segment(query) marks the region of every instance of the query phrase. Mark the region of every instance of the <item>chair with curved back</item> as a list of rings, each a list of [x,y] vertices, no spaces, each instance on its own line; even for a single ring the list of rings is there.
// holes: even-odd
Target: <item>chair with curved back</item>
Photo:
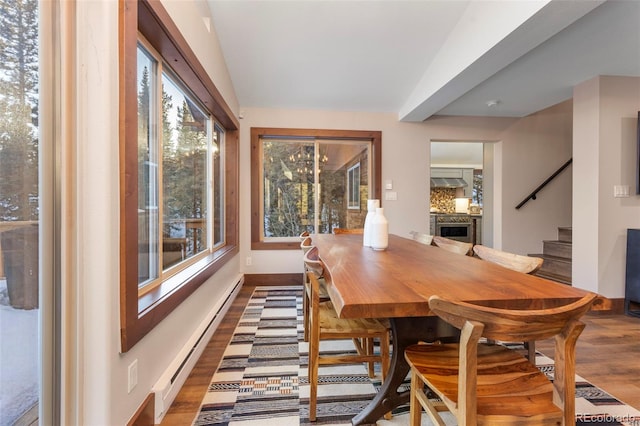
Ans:
[[[324,278],[324,270],[317,254],[317,248],[314,248],[311,237],[307,236],[301,243],[301,248],[303,252],[303,288],[308,282],[308,277],[307,273],[311,271],[315,273],[320,283],[320,301],[322,302],[330,300],[329,296],[327,292],[326,285]],[[309,299],[305,294],[303,298],[303,335],[304,341],[308,341],[309,337]],[[307,253],[313,249],[315,251],[307,256]]]
[[[379,320],[366,318],[350,319],[339,318],[331,302],[320,302],[320,283],[315,272],[310,268],[308,274],[309,280],[305,287],[305,297],[309,298],[310,313],[309,318],[309,352],[308,373],[310,390],[309,403],[309,421],[316,421],[318,386],[318,369],[320,365],[355,364],[363,362],[369,364],[369,376],[373,376],[371,365],[375,362],[380,362],[382,380],[386,379],[390,356],[389,328]],[[349,339],[353,341],[356,350],[356,354],[327,353],[320,354],[320,340],[340,340]],[[380,345],[380,353],[375,353],[373,349],[373,339],[379,339]],[[318,249],[314,248],[308,254]]]
[[[495,263],[509,269],[527,274],[533,274],[540,269],[543,263],[543,259],[538,257],[520,255],[503,251],[482,245],[476,245],[472,248],[475,255],[481,259]]]
[[[433,236],[425,233],[421,233],[416,231],[411,231],[409,234],[411,235],[412,239],[423,244],[427,245],[431,245],[433,240]]]
[[[306,253],[312,246],[312,238],[308,236],[301,240],[300,247],[302,249],[303,253]]]
[[[321,260],[319,256],[319,252],[317,247],[311,246],[309,250],[305,251],[303,258],[303,260],[305,267],[305,273],[312,272],[314,273],[317,279],[323,283],[322,286],[325,287],[324,280],[324,265]],[[326,293],[326,288],[322,291]],[[308,283],[308,276],[306,281]]]
[[[306,238],[301,235],[301,240],[300,247],[303,253],[303,259],[305,253],[312,248],[312,241],[311,237],[309,237],[307,232],[307,234]],[[303,263],[303,285],[305,284],[307,279],[306,274],[306,270],[304,267],[304,261]]]
[[[473,250],[474,254],[480,259],[491,262],[515,271],[527,274],[533,274],[541,268],[544,260],[538,257],[520,255],[503,251],[482,245],[474,245]],[[528,356],[531,361],[535,363],[535,341],[528,341],[524,343],[528,352]]]
[[[439,236],[433,236],[432,244],[436,246],[444,249],[453,253],[465,255],[471,255],[473,245],[470,243],[463,242]]]
[[[324,266],[319,257],[318,249],[314,246],[304,254],[305,274],[307,281],[308,279],[308,272],[311,272],[315,274],[319,283],[319,297],[320,303],[328,302],[330,299],[326,285]],[[303,300],[303,313],[304,341],[309,341],[310,313],[310,297],[305,293]],[[369,373],[370,377],[374,377],[374,366],[373,362],[369,362]],[[368,346],[373,347],[373,341],[370,339],[362,343],[363,347]]]
[[[460,342],[453,344],[414,344],[405,349],[405,357],[411,369],[410,425],[420,425],[422,406],[435,424],[445,425],[437,411],[450,411],[460,425],[530,424],[535,425],[575,425],[575,345],[585,325],[578,319],[591,308],[596,295],[589,293],[577,301],[560,307],[536,310],[517,310],[492,308],[433,296],[429,299],[429,311],[461,330]],[[478,342],[482,336],[496,340],[536,340],[555,337],[555,370],[553,383],[537,367],[516,351],[501,345],[492,345]],[[429,400],[424,390],[425,384],[438,398]]]

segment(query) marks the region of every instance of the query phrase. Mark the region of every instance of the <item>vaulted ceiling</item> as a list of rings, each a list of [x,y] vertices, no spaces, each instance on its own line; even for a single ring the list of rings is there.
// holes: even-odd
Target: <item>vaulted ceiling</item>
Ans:
[[[241,107],[252,107],[387,112],[397,113],[401,121],[422,121],[433,115],[464,115],[521,117],[571,98],[573,86],[598,75],[640,76],[640,0],[583,1],[387,0],[339,1],[323,0],[253,1],[208,0],[213,21]]]

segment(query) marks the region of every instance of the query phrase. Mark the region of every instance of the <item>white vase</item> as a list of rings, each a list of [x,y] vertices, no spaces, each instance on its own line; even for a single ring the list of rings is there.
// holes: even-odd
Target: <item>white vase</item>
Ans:
[[[375,214],[372,219],[371,224],[371,247],[375,250],[385,250],[388,246],[388,222],[384,214],[384,209],[378,207]]]
[[[368,199],[367,204],[368,212],[365,218],[363,234],[363,246],[367,247],[371,247],[371,222],[374,216],[375,216],[376,208],[379,208],[380,202],[378,199]]]

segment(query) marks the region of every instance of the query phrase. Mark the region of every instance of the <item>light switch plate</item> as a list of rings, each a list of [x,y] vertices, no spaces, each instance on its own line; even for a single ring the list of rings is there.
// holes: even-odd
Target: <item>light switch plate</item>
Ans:
[[[617,198],[625,198],[629,197],[629,186],[627,185],[614,185],[614,197]]]
[[[128,370],[128,393],[130,393],[134,389],[137,384],[138,380],[138,360],[136,359],[129,365]]]
[[[385,200],[397,200],[397,192],[393,191],[389,191],[385,192]]]
[[[386,180],[385,183],[385,189],[388,190],[392,190],[393,188],[393,184],[392,180]]]

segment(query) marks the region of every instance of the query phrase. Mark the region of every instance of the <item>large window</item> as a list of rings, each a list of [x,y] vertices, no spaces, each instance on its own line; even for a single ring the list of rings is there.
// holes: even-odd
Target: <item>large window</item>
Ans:
[[[125,352],[237,252],[238,178],[237,120],[159,2],[125,0],[121,9],[122,59],[121,98],[120,109],[123,123],[121,137],[122,200],[121,221],[121,254],[122,348]]]
[[[182,269],[192,261],[207,254],[223,241],[224,234],[222,210],[225,195],[221,193],[223,180],[220,155],[223,148],[224,131],[208,114],[197,98],[190,94],[179,79],[162,61],[161,57],[141,42],[138,46],[138,184],[138,244],[139,284],[141,288],[152,288],[166,277]]]
[[[301,232],[308,231],[312,233],[331,233],[334,228],[363,228],[366,211],[366,199],[380,197],[380,156],[381,132],[251,128],[252,147],[252,249],[288,248],[296,248],[296,238]]]

